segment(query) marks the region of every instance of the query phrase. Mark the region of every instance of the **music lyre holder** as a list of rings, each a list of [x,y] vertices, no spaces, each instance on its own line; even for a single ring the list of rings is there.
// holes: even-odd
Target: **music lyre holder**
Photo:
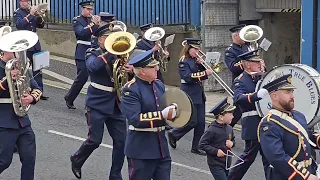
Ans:
[[[227,151],[226,157],[227,155],[226,160],[225,169],[228,170],[229,170],[238,166],[244,163],[244,160],[242,159],[234,153],[232,151],[228,150]],[[233,158],[234,156],[241,161],[240,163],[236,164],[235,164],[232,166],[228,167],[228,158],[229,160],[228,156],[229,157]]]

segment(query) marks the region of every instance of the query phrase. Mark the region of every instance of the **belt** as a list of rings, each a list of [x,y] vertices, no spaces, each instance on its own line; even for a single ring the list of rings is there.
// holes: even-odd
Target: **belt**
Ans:
[[[0,104],[5,104],[12,103],[12,100],[9,98],[0,98]]]
[[[91,45],[91,42],[87,41],[79,40],[77,40],[77,44]]]
[[[158,127],[154,128],[136,128],[132,125],[129,125],[129,130],[136,131],[152,132],[156,132],[165,130],[165,126]]]
[[[91,83],[90,82],[91,86],[95,87],[94,88],[109,92],[113,92],[114,90],[114,88],[112,87],[110,87],[102,85],[92,82]]]
[[[253,116],[259,115],[257,111],[250,111],[246,112],[242,113],[242,114],[241,118]]]

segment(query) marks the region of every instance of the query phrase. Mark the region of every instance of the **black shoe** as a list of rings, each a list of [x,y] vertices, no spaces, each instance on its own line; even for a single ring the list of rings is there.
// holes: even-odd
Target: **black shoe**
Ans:
[[[175,138],[172,133],[173,132],[168,132],[169,145],[174,149],[176,149],[176,145],[177,147],[176,142],[177,142]]]
[[[70,159],[72,166],[72,171],[75,176],[79,179],[81,179],[81,168],[77,168],[76,166],[76,162],[73,156],[71,156]]]
[[[64,98],[66,102],[66,106],[70,109],[76,109],[76,108],[73,103],[68,102],[66,96]]]
[[[50,98],[46,96],[44,96],[43,95],[39,98],[42,100],[48,100]]]
[[[204,151],[197,149],[192,149],[191,152],[192,153],[204,156],[206,156],[206,153]]]

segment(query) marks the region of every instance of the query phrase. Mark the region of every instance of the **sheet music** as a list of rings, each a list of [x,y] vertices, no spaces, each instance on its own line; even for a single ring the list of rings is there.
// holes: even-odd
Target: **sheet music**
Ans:
[[[272,42],[268,40],[265,38],[264,38],[261,43],[260,46],[263,50],[268,51],[269,47],[271,46]]]
[[[221,53],[219,52],[207,52],[206,55],[206,62],[209,64],[217,64],[220,60]]]
[[[40,51],[42,52],[35,53],[33,56],[33,71],[36,71],[44,68],[49,67],[50,63],[50,52],[48,51]]]
[[[133,32],[133,35],[135,38],[137,40],[139,36],[139,34],[135,32],[134,34]]]
[[[171,44],[173,43],[175,36],[175,34],[173,34],[169,36],[165,39],[164,47],[166,47]]]

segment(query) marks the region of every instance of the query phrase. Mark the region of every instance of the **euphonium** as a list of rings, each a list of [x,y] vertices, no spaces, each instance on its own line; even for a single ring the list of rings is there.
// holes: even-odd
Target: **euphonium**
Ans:
[[[249,25],[244,27],[240,30],[239,35],[240,37],[243,41],[248,42],[250,43],[249,50],[250,51],[255,50],[259,48],[258,45],[257,41],[263,36],[263,31],[259,26],[253,25]]]
[[[165,52],[161,45],[161,41],[160,40],[164,37],[165,33],[164,29],[159,27],[153,27],[149,29],[144,33],[144,38],[150,41],[154,41],[155,43],[159,45],[160,49],[159,50],[159,65],[161,70],[165,72],[167,71],[168,61],[168,56]]]
[[[38,41],[38,37],[36,33],[30,31],[26,31],[22,30],[23,31],[17,31],[9,33],[4,36],[0,38],[0,48],[2,51],[15,53],[15,58],[10,60],[6,63],[5,70],[11,100],[13,105],[14,111],[16,115],[22,117],[26,115],[31,105],[26,105],[22,103],[22,97],[24,97],[24,94],[29,94],[31,89],[30,88],[30,77],[31,73],[29,73],[29,68],[30,64],[26,55],[26,50],[35,45]],[[18,70],[18,75],[14,80],[11,74],[11,70]]]
[[[109,35],[104,42],[105,48],[109,53],[116,55],[118,55],[118,59],[114,62],[113,67],[113,73],[114,87],[118,96],[119,98],[123,87],[128,81],[129,77],[128,78],[128,73],[124,71],[124,65],[128,63],[127,62],[129,57],[129,53],[135,48],[136,44],[136,40],[134,36],[130,33],[128,32],[124,32],[118,31],[120,32],[115,32]]]

